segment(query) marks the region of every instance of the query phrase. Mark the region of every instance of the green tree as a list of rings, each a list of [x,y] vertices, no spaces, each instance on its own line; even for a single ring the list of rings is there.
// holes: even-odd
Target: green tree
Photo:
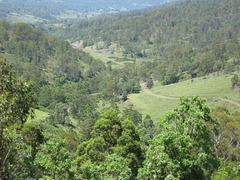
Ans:
[[[93,135],[93,137],[101,137],[103,138],[105,142],[107,147],[106,151],[109,153],[110,150],[111,152],[111,147],[116,145],[118,139],[121,135],[122,130],[121,125],[120,119],[119,119],[117,111],[111,108],[111,109],[104,113],[103,116],[104,118],[101,119],[97,121],[94,127],[94,129],[92,133]]]
[[[117,89],[117,85],[115,81],[114,80],[110,80],[107,84],[104,90],[104,96],[107,98],[113,98],[116,94]]]
[[[153,87],[154,83],[152,78],[149,78],[147,81],[147,88],[150,89]]]
[[[117,145],[114,150],[116,153],[129,160],[129,168],[131,169],[132,173],[132,174],[131,178],[135,178],[137,175],[138,170],[141,166],[142,168],[142,163],[144,159],[143,150],[141,146],[140,138],[137,127],[134,124],[131,120],[126,119],[122,124],[122,128],[123,130],[121,136],[118,138]]]
[[[18,178],[22,177],[25,179],[29,177],[35,177],[37,171],[37,167],[34,164],[34,162],[36,155],[40,148],[40,146],[44,141],[44,137],[41,128],[36,125],[29,123],[25,123],[22,128],[20,134],[21,132],[23,142],[25,145],[25,149],[21,151],[18,152],[26,155],[23,156],[23,162],[19,163],[20,165],[21,170],[17,175]]]
[[[72,152],[76,152],[79,140],[76,133],[72,132],[68,132],[64,133],[58,134],[60,135],[58,136],[64,139],[66,139],[67,143],[67,151]]]
[[[220,124],[218,133],[214,135],[215,149],[215,153],[217,156],[226,160],[231,160],[235,161],[236,160],[240,161],[240,146],[239,148],[240,140],[240,125],[239,118],[236,118],[224,112],[215,111],[219,109],[217,109],[211,113],[211,115],[218,119],[218,120]]]
[[[5,59],[1,59],[0,62],[0,180],[3,177],[6,169],[4,167],[7,160],[12,153],[9,153],[9,149],[7,144],[5,144],[6,138],[5,134],[13,124],[20,126],[27,121],[28,115],[33,115],[33,110],[31,109],[36,101],[33,95],[32,86],[24,81],[18,80],[15,73],[11,70],[11,66],[7,64]]]
[[[61,139],[55,139],[47,141],[46,143],[42,145],[41,149],[36,155],[36,157],[34,163],[38,168],[39,166],[39,175],[46,178],[53,179],[72,179],[74,175],[72,168],[73,161],[72,157],[70,153],[66,151],[66,147],[67,143],[66,140],[59,138]]]
[[[140,127],[142,123],[142,114],[138,111],[135,109],[133,109],[133,105],[129,105],[128,107],[123,110],[122,116],[122,120],[124,120],[128,119],[132,121],[135,125],[135,126]]]
[[[218,125],[217,121],[209,116],[210,110],[205,104],[205,100],[198,97],[194,97],[190,98],[182,97],[179,106],[173,111],[168,113],[160,122],[161,133],[154,138],[151,143],[146,155],[146,159],[144,163],[144,167],[140,169],[138,177],[140,179],[166,179],[164,178],[173,179],[208,179],[216,168],[219,166],[219,162],[214,153],[214,149],[211,132]],[[210,129],[210,124],[214,128]]]
[[[214,63],[216,60],[215,56],[212,54],[207,52],[205,53],[201,53],[197,54],[197,60],[196,64],[195,64],[199,75],[205,75],[213,71],[213,67]]]
[[[212,176],[212,179],[215,180],[236,180],[240,179],[240,165],[239,161],[222,161],[221,165],[218,169],[217,173]]]
[[[124,162],[124,166],[120,166],[123,171],[122,177],[123,176],[127,178],[129,176],[128,167],[131,171],[130,175],[132,179],[137,176],[138,168],[142,167],[142,164],[144,157],[138,130],[132,121],[126,119],[122,124],[119,119],[118,112],[111,108],[103,114],[103,118],[97,121],[92,132],[93,137],[87,142],[81,143],[78,148],[78,154],[79,156],[77,160],[78,171],[86,177],[91,177],[90,173],[93,169],[92,164],[105,168],[113,165],[116,166],[113,174],[110,174],[111,170],[107,169],[107,171],[104,177],[108,178],[112,177],[114,180],[117,175],[122,172],[117,171],[117,165],[115,161],[120,162],[121,160]],[[107,165],[108,159],[109,157],[113,160],[112,165],[110,164]],[[120,159],[116,158],[118,155]],[[127,163],[125,159],[128,159]],[[114,155],[110,157],[109,155]]]
[[[149,146],[149,142],[152,138],[153,139],[157,132],[157,128],[154,124],[152,119],[151,119],[150,115],[146,115],[146,116],[143,121],[141,128],[139,131],[142,138],[145,143],[145,144]]]
[[[21,129],[22,138],[23,136],[23,141],[28,145],[32,147],[33,151],[33,159],[37,151],[39,146],[44,142],[44,138],[43,133],[41,128],[36,125],[30,123],[26,123],[22,126],[24,127]]]
[[[234,89],[238,84],[239,78],[237,74],[233,74],[235,75],[231,78],[232,85],[232,89]]]
[[[99,166],[98,166],[90,161],[88,161],[84,163],[78,168],[78,179],[95,180],[99,180],[100,178],[100,174],[98,168],[99,170]]]
[[[58,103],[57,105],[56,103],[54,114],[55,118],[60,124],[65,125],[68,115],[68,114],[67,106],[66,105],[62,103]]]
[[[112,155],[108,155],[105,161],[99,167],[100,175],[100,179],[104,180],[108,179],[115,180],[127,180],[131,179],[131,177],[132,173],[130,168],[128,167],[129,163],[129,161],[128,159],[123,157],[116,154],[110,154]]]

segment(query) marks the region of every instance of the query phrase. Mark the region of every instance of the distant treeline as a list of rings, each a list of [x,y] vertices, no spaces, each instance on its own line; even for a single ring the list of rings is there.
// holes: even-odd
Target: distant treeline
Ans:
[[[146,7],[153,6],[168,2],[177,1],[175,0],[148,0],[148,3],[144,0],[137,0],[139,1],[131,0],[120,0],[122,1],[116,0],[112,1],[92,0],[87,0],[89,1],[81,0],[68,0],[56,1],[42,0],[40,1],[36,0],[28,1],[8,0],[3,0],[3,2],[20,6],[42,7],[47,7],[51,8],[54,7],[58,8],[74,10],[78,12],[95,12],[99,10],[101,10],[104,12],[108,12],[112,10],[118,11],[125,10],[137,9]]]

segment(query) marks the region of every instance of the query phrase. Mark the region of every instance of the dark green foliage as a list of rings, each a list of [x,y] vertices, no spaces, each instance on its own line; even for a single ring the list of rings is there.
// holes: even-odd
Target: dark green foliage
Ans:
[[[126,66],[122,69],[112,69],[111,71],[107,70],[103,75],[101,79],[101,83],[99,83],[99,90],[101,93],[104,99],[109,100],[113,102],[115,102],[119,101],[118,97],[120,96],[129,94],[133,92],[132,90],[136,90],[137,93],[139,90],[139,83],[140,79],[136,76],[136,73],[134,69],[135,64],[131,64],[131,65]]]
[[[29,123],[25,123],[23,126],[22,130],[21,128],[21,132],[23,139],[23,140],[26,144],[31,146],[34,150],[35,151],[36,151],[38,146],[39,146],[44,142],[44,138],[43,133],[41,128],[36,125]]]
[[[79,141],[79,140],[76,134],[72,132],[67,132],[69,133],[63,133],[59,134],[59,138],[60,136],[61,138],[66,140],[67,142],[67,151],[72,152],[76,152]]]
[[[184,179],[209,179],[214,170],[219,166],[219,160],[215,157],[213,142],[211,138],[211,133],[214,132],[218,125],[217,121],[210,116],[210,109],[205,104],[205,100],[198,97],[186,98],[182,96],[179,106],[174,111],[167,114],[159,123],[161,131],[162,132],[152,140],[150,147],[147,151],[146,160],[144,163],[144,167],[140,170],[138,175],[139,179],[163,179],[168,178],[175,179],[173,178]],[[212,129],[209,128],[209,124],[211,124]]]
[[[218,170],[217,174],[213,175],[212,178],[214,180],[223,180],[221,179],[230,180],[236,180],[240,178],[240,170],[239,161],[224,161],[220,162],[222,163]]]
[[[136,177],[138,172],[138,169],[142,167],[142,163],[144,159],[143,151],[141,146],[140,139],[138,132],[138,130],[131,120],[126,119],[122,124],[122,129],[123,129],[122,133],[117,142],[117,146],[115,150],[115,152],[121,156],[126,158],[129,162],[129,168],[131,169],[132,173],[132,177]]]
[[[103,118],[97,121],[92,132],[93,137],[87,142],[81,143],[78,149],[79,158],[78,159],[78,168],[81,174],[83,172],[83,168],[85,168],[89,161],[97,165],[98,165],[102,168],[109,165],[105,164],[108,162],[109,155],[116,156],[115,153],[121,158],[126,158],[125,162],[125,168],[121,167],[127,171],[125,175],[130,176],[129,171],[127,167],[131,169],[131,177],[137,177],[137,170],[141,167],[144,156],[140,141],[140,136],[139,138],[138,130],[135,126],[132,121],[126,120],[122,123],[120,122],[117,111],[112,108],[103,114]],[[113,174],[114,177],[118,174]],[[114,173],[120,173],[119,171]]]
[[[66,105],[62,103],[58,103],[57,105],[56,103],[54,114],[55,119],[61,124],[63,125],[68,122],[66,122],[66,121],[68,117],[68,110]]]
[[[233,74],[235,75],[231,78],[232,85],[232,89],[233,89],[237,86],[238,86],[239,81],[238,83],[239,79],[239,78],[237,74]]]
[[[24,155],[27,157],[23,157],[23,161],[21,164],[23,170],[20,174],[21,177],[34,177],[37,170],[36,166],[34,166],[34,160],[36,156],[36,155],[40,149],[40,145],[43,143],[45,139],[43,135],[42,129],[36,125],[29,123],[25,123],[22,129],[21,128],[21,133],[23,140],[23,141],[26,145],[25,148],[27,149],[27,153],[25,152],[28,155]]]
[[[149,78],[147,81],[147,88],[150,89],[153,87],[154,83],[152,78]]]
[[[156,136],[158,132],[158,127],[154,125],[153,121],[150,116],[151,115],[146,115],[146,116],[143,121],[142,124],[142,125],[139,131],[140,131],[140,134],[144,142],[148,147],[149,145],[149,141],[154,138],[155,134]]]
[[[125,91],[122,96],[121,100],[124,102],[128,99],[127,97],[127,93]]]
[[[129,105],[128,107],[123,110],[122,117],[123,122],[126,119],[131,120],[134,124],[136,127],[140,127],[142,123],[142,114],[138,111],[135,109],[133,109],[133,105]]]
[[[137,86],[133,86],[131,89],[131,93],[139,93],[141,90],[141,88]]]
[[[19,128],[26,122],[29,115],[32,116],[34,111],[31,109],[36,101],[34,94],[32,90],[32,86],[21,80],[18,80],[15,73],[11,70],[11,66],[7,64],[5,59],[0,59],[0,178],[1,180],[5,175],[7,179],[8,178],[12,178],[12,174],[14,176],[11,172],[14,168],[19,169],[19,166],[14,167],[14,163],[17,163],[22,160],[20,156],[21,151],[18,151],[24,146],[20,135],[16,133],[16,128]]]
[[[3,29],[4,34],[1,34],[0,42],[1,46],[5,53],[8,53],[13,55],[17,55],[21,63],[20,67],[17,63],[18,63],[16,59],[10,59],[11,62],[16,70],[18,70],[18,75],[27,77],[31,80],[36,80],[36,82],[40,87],[48,83],[61,85],[67,81],[72,81],[76,82],[80,81],[84,77],[92,76],[92,77],[100,72],[104,67],[102,63],[93,59],[92,57],[82,51],[72,48],[70,44],[66,41],[62,41],[52,36],[44,34],[40,29],[33,28],[26,24],[22,23],[18,23],[11,26],[5,24],[8,24],[4,21],[0,23],[0,28]],[[86,74],[83,73],[84,68],[85,64],[90,65],[90,70],[93,73],[86,72]]]
[[[85,81],[83,82],[66,84],[64,88],[64,92],[66,92],[66,101],[68,105],[67,108],[77,122],[78,127],[79,125],[80,132],[85,140],[89,140],[91,137],[91,132],[97,119],[99,118],[99,114],[96,110],[98,101],[98,97],[97,95],[93,95],[90,93],[95,93],[95,90],[91,84],[95,82],[89,81]]]
[[[35,159],[34,164],[38,167],[39,167],[38,171],[40,171],[34,176],[36,177],[38,176],[42,178],[50,179],[73,179],[73,172],[71,169],[72,161],[72,157],[70,153],[66,151],[65,146],[66,148],[66,140],[60,139],[55,139],[48,141],[44,144],[41,147],[41,151],[38,152]]]
[[[95,137],[102,137],[104,140],[106,144],[106,151],[110,151],[109,147],[110,148],[116,145],[117,143],[117,141],[120,136],[122,132],[121,124],[117,113],[116,110],[112,109],[111,109],[105,113],[104,114],[103,116],[104,118],[97,121],[94,127],[94,131],[92,133],[94,138]]]

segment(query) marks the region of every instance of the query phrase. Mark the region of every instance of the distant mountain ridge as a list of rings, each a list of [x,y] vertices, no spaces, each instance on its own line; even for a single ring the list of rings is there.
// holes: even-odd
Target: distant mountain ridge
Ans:
[[[90,12],[96,11],[101,9],[102,11],[107,12],[111,11],[112,10],[119,11],[135,9],[139,9],[157,5],[170,2],[176,1],[178,0],[137,0],[139,1],[133,0],[82,0],[32,0],[27,0],[23,1],[13,0],[2,0],[1,2],[3,2],[16,5],[29,6],[35,6],[56,7],[60,8],[69,9],[80,12],[87,12],[92,11]]]

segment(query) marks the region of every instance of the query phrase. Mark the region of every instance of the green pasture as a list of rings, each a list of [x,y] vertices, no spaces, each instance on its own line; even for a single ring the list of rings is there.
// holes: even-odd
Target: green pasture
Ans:
[[[78,128],[74,128],[75,125],[76,127],[77,121],[75,120],[70,116],[69,118],[73,125],[73,127],[66,126],[56,123],[53,126],[51,123],[48,118],[48,117],[53,113],[42,110],[34,109],[34,113],[35,115],[33,119],[29,118],[27,121],[34,124],[38,124],[42,129],[46,137],[47,136],[51,136],[56,135],[67,132],[74,132],[78,134],[79,133],[77,129]]]
[[[44,111],[36,109],[34,109],[34,117],[32,120],[29,116],[28,122],[38,122],[44,120],[48,117],[49,117],[51,113]]]
[[[178,83],[165,86],[157,86],[151,89],[151,91],[155,94],[162,94],[166,96],[176,97],[185,96],[190,96],[197,95],[205,97],[212,97],[223,98],[236,99],[236,97],[240,94],[232,89],[231,80],[232,75],[223,75],[221,76],[212,76],[197,78],[190,80],[185,81]]]
[[[154,121],[155,122],[157,122],[160,118],[164,117],[164,115],[166,112],[171,110],[178,105],[179,100],[177,99],[165,99],[156,97],[145,92],[144,92],[137,94],[133,94],[129,95],[129,100],[125,103],[119,105],[121,110],[129,104],[133,104],[136,109],[143,115],[143,120],[148,113]]]
[[[8,19],[13,23],[23,22],[33,24],[38,22],[42,22],[43,20],[43,19],[35,17],[36,16],[28,15],[23,15],[15,13],[10,13],[12,14],[8,15]]]
[[[226,106],[230,111],[240,110],[240,99],[239,101],[240,94],[238,89],[232,89],[231,78],[234,75],[223,75],[219,76],[212,76],[197,78],[190,80],[185,81],[178,83],[164,86],[160,85],[156,85],[150,90],[144,90],[138,94],[132,94],[128,96],[129,100],[125,103],[120,105],[121,107],[125,106],[130,103],[134,105],[134,107],[142,113],[144,118],[146,114],[149,114],[155,122],[162,118],[167,111],[173,110],[177,106],[181,96],[192,96],[197,95],[206,99],[209,107],[214,108],[217,106]]]
[[[110,59],[108,54],[102,54],[98,53],[90,52],[90,55],[94,57],[94,58],[102,61],[102,63],[103,61],[105,65],[111,64],[112,66],[112,68],[121,68],[125,65],[124,64],[119,62],[115,62],[110,56]]]

